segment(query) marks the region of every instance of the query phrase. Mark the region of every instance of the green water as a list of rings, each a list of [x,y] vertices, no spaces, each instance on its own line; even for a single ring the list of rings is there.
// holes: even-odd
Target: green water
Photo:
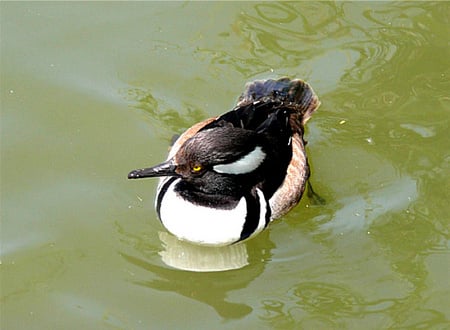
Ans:
[[[1,329],[271,329],[450,329],[449,237],[450,191],[449,151],[450,83],[450,2],[313,3],[257,2],[90,3],[0,2],[1,91]],[[230,255],[236,269],[219,272],[192,272],[173,268],[187,249],[173,246],[152,209],[157,180],[127,181],[128,170],[163,161],[171,137],[200,120],[230,110],[247,80],[285,76],[307,79],[319,95],[323,105],[308,124],[307,135],[313,185],[327,203],[319,206],[305,196],[294,211]],[[196,251],[192,260],[205,261],[207,251]]]

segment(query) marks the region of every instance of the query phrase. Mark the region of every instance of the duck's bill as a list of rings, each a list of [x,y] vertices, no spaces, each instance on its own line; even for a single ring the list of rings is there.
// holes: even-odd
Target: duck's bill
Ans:
[[[168,161],[160,164],[153,167],[133,170],[128,175],[128,179],[136,179],[150,177],[173,176],[179,176],[176,172],[176,167],[171,160]]]

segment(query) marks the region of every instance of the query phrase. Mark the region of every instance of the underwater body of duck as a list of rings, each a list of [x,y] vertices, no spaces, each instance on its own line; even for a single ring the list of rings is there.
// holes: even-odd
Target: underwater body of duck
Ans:
[[[155,205],[159,218],[166,229],[180,239],[197,244],[217,246],[231,244],[253,237],[266,228],[269,223],[290,211],[300,200],[310,174],[305,148],[304,133],[304,126],[320,103],[312,88],[305,81],[283,78],[276,80],[270,79],[248,83],[235,108],[219,117],[207,119],[190,127],[174,143],[165,162],[153,167],[135,170],[129,173],[128,178],[133,179],[149,177],[161,177],[157,190]]]

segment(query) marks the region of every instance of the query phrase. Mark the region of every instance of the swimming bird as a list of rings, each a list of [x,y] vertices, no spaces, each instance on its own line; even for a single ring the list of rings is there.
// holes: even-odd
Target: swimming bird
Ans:
[[[207,119],[190,127],[172,145],[167,160],[156,166],[131,171],[128,175],[129,179],[152,177],[160,177],[155,202],[155,207],[160,220],[166,229],[180,239],[196,244],[216,246],[227,245],[251,238],[266,228],[271,221],[284,215],[298,203],[304,191],[310,172],[305,148],[304,127],[314,111],[319,107],[320,102],[310,85],[299,79],[283,78],[253,81],[247,84],[235,107],[221,116]]]

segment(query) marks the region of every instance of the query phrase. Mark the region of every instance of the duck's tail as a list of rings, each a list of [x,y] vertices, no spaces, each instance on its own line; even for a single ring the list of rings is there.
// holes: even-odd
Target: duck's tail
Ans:
[[[258,80],[247,84],[243,93],[239,98],[237,106],[240,107],[257,101],[268,102],[280,102],[285,107],[294,110],[293,112],[297,115],[297,121],[303,126],[308,121],[312,114],[319,106],[320,102],[317,96],[309,84],[299,79],[292,80],[288,78],[282,78],[277,80],[270,79],[266,80]]]

